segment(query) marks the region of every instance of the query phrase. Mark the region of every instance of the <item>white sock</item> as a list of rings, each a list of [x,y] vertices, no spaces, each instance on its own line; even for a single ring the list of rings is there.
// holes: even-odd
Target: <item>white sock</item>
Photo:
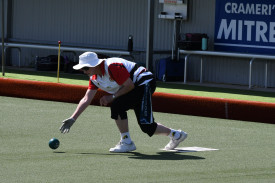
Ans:
[[[180,138],[180,134],[177,130],[171,129],[171,133],[170,131],[169,137],[175,139],[176,140]]]
[[[121,141],[127,143],[127,144],[131,144],[132,141],[130,136],[129,132],[124,132],[126,133],[121,133]]]

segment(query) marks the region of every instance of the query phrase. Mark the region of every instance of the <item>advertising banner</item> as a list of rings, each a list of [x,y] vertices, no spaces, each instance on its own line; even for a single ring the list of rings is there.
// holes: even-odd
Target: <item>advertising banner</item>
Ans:
[[[275,0],[216,0],[216,6],[215,29],[215,50],[219,51],[238,52],[247,53],[264,54],[275,55]]]

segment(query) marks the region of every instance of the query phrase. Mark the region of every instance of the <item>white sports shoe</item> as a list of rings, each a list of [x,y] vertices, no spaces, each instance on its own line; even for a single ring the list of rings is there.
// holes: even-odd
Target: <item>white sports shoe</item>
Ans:
[[[132,140],[131,144],[126,144],[128,143],[122,142],[120,141],[114,148],[110,148],[110,150],[108,151],[116,153],[121,153],[128,152],[136,150],[136,147],[133,141]]]
[[[184,141],[187,137],[187,133],[183,132],[185,131],[179,130],[180,134],[180,138],[176,140],[172,138],[171,139],[170,141],[165,147],[166,150],[172,150],[178,146],[180,142]]]

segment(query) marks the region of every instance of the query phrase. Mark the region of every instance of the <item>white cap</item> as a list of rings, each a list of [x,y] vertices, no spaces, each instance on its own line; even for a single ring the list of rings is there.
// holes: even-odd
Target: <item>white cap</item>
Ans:
[[[104,59],[98,59],[98,57],[96,53],[92,52],[86,52],[82,54],[79,57],[79,64],[78,64],[74,66],[73,65],[73,69],[78,70],[83,68],[84,67],[95,67],[100,64],[103,60]]]

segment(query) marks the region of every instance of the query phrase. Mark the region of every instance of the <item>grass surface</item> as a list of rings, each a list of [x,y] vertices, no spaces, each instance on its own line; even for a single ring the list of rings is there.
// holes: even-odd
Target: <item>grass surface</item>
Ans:
[[[187,95],[198,96],[209,97],[220,98],[235,99],[240,100],[257,101],[264,102],[275,103],[275,92],[267,92],[248,90],[233,89],[225,88],[211,87],[199,86],[189,85],[179,84],[167,83],[159,82],[158,85],[157,91],[168,93],[173,93]]]
[[[18,79],[29,80],[38,81],[53,82],[57,82],[57,76],[56,72],[37,71],[31,70],[10,69],[9,69],[6,70],[5,77],[7,78]],[[79,85],[88,85],[88,76],[80,74],[69,74],[61,72],[60,73],[60,83],[72,84]],[[1,77],[3,77],[2,74]]]
[[[172,93],[196,96],[211,97],[220,98],[237,99],[242,100],[257,101],[275,103],[275,92],[267,92],[248,90],[231,89],[211,87],[199,86],[195,86],[189,85],[168,83],[158,82],[156,92]],[[10,78],[17,79],[30,80],[52,82],[57,82],[57,74],[54,72],[44,72],[30,71],[15,69],[7,69],[5,77]],[[62,83],[79,85],[83,85],[88,86],[88,77],[84,75],[76,74],[67,74],[60,72],[60,82]]]
[[[137,150],[131,153],[119,154],[108,153],[109,148],[114,146],[119,140],[119,134],[114,121],[110,119],[110,109],[105,107],[89,106],[71,129],[69,134],[60,134],[58,129],[64,119],[70,116],[76,108],[76,104],[5,97],[0,97],[0,114],[1,118],[0,129],[1,146],[0,151],[0,175],[2,183],[18,182],[23,183],[42,182],[69,182],[73,183],[78,182],[159,182],[217,183],[224,182],[244,183],[273,182],[275,178],[275,140],[275,125],[266,124],[190,116],[161,113],[154,113],[155,119],[163,124],[176,129],[180,128],[188,132],[189,136],[181,146],[196,146],[220,149],[217,151],[180,153],[166,152],[159,150],[165,146],[169,139],[163,136],[154,136],[150,138],[141,132],[136,122],[133,111],[129,112],[129,122],[131,136],[137,146]],[[48,141],[53,137],[58,138],[62,144],[55,152],[48,147]]]

